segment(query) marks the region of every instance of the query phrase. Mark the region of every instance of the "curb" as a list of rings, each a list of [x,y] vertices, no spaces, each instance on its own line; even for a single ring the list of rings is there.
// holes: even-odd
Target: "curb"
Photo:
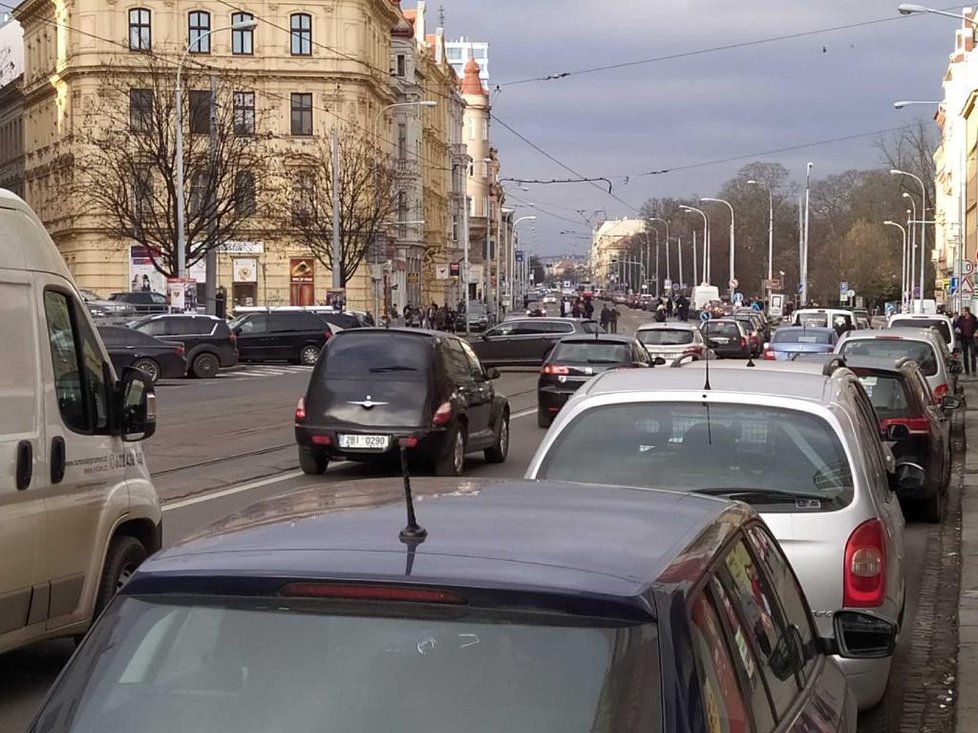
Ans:
[[[955,731],[959,733],[978,731],[978,698],[968,693],[978,689],[978,450],[972,452],[967,450],[967,438],[978,430],[978,382],[962,382],[964,391],[969,407],[965,415],[965,455],[961,496],[960,590],[958,610],[958,653]]]

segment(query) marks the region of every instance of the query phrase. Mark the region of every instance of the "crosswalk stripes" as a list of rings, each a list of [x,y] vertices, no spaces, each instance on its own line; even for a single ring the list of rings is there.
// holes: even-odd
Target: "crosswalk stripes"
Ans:
[[[231,379],[248,379],[273,377],[299,373],[306,373],[312,370],[313,366],[277,364],[272,365],[260,364],[247,364],[232,369],[222,370],[217,373],[216,378]]]

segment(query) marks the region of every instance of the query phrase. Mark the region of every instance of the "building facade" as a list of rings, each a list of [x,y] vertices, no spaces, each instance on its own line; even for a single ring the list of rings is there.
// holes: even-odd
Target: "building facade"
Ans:
[[[590,256],[590,264],[592,275],[595,281],[605,287],[609,287],[615,284],[621,278],[614,261],[618,259],[618,255],[624,248],[623,241],[627,238],[646,232],[646,221],[641,219],[619,219],[602,222],[593,232],[592,244]]]
[[[0,88],[0,188],[5,188],[23,197],[25,186],[25,167],[23,121],[22,75],[10,80]]]

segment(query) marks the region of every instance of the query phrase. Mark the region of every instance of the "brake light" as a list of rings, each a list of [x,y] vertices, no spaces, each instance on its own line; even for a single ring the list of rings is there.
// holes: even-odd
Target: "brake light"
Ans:
[[[229,336],[230,342],[234,348],[237,346],[237,336],[233,333],[232,332]]]
[[[771,349],[765,349],[762,356],[764,360],[776,360],[775,350]]]
[[[331,337],[332,336],[332,332],[328,329],[324,332],[324,341],[328,341]]]
[[[298,402],[295,412],[295,422],[303,422],[306,418],[306,413],[304,401],[304,397],[301,397]]]
[[[392,586],[351,585],[320,583],[291,583],[284,586],[280,592],[282,596],[293,597],[308,597],[347,600],[376,601],[391,601],[464,605],[465,601],[462,597],[452,592],[436,589]]]
[[[740,342],[741,349],[742,348],[746,348],[747,344],[747,342],[745,338],[741,337]]]
[[[541,374],[554,375],[566,375],[570,373],[568,367],[551,364],[544,364],[541,370]]]
[[[949,392],[949,385],[946,383],[936,386],[934,393],[934,402],[937,403],[941,402],[942,398]]]
[[[883,602],[885,594],[885,570],[886,554],[884,529],[880,519],[872,519],[863,523],[856,528],[848,539],[845,550],[844,573],[844,592],[843,607],[879,607]]]
[[[680,356],[702,356],[702,346],[694,346],[684,350]]]
[[[903,425],[907,427],[911,435],[928,435],[930,432],[930,421],[925,417],[912,417],[908,418],[892,418],[884,419],[880,421],[881,428],[885,431],[890,425]]]
[[[311,442],[316,445],[327,446],[331,445],[332,443],[330,436],[326,435],[311,435]]]
[[[453,411],[451,402],[446,401],[439,406],[433,414],[432,421],[435,426],[442,426],[446,424],[451,420]]]

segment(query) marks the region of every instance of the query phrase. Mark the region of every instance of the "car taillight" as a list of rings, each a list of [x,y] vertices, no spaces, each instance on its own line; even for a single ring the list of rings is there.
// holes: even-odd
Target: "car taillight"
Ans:
[[[298,402],[296,407],[295,414],[295,422],[301,422],[305,420],[307,415],[306,414],[304,399],[304,397],[301,397]]]
[[[453,411],[451,402],[445,401],[437,408],[432,417],[433,424],[437,426],[442,426],[446,424],[451,420]]]
[[[765,349],[762,356],[764,360],[776,360],[775,350],[771,349]]]
[[[740,340],[740,344],[741,348],[746,348],[747,344],[746,339],[742,337]]]
[[[324,333],[324,341],[328,341],[331,337],[332,336],[332,332],[331,331],[327,329]]]
[[[237,346],[237,336],[233,333],[229,336],[230,342],[234,348]]]
[[[554,375],[565,375],[569,374],[569,369],[565,366],[550,364],[544,364],[541,370],[541,374]]]
[[[281,595],[288,597],[305,597],[365,601],[409,602],[465,605],[465,599],[453,592],[432,588],[422,588],[402,586],[329,584],[323,583],[294,582],[283,586],[280,591]]]
[[[937,403],[941,402],[942,398],[949,392],[949,385],[946,383],[937,386],[934,391],[934,402]]]
[[[925,417],[911,417],[909,418],[888,418],[880,421],[881,427],[884,431],[891,425],[903,425],[907,427],[911,435],[928,435],[930,432],[930,421]]]
[[[175,353],[181,357],[184,357],[185,353],[185,347],[182,345],[178,345],[173,349],[174,353]]]
[[[702,356],[703,351],[701,346],[695,346],[684,349],[681,356]]]
[[[318,445],[324,446],[328,446],[332,444],[332,440],[330,436],[326,435],[312,435],[310,439],[313,444]]]
[[[885,572],[886,556],[884,527],[879,519],[871,519],[858,526],[848,539],[845,550],[843,607],[876,607],[882,605],[885,594]]]

